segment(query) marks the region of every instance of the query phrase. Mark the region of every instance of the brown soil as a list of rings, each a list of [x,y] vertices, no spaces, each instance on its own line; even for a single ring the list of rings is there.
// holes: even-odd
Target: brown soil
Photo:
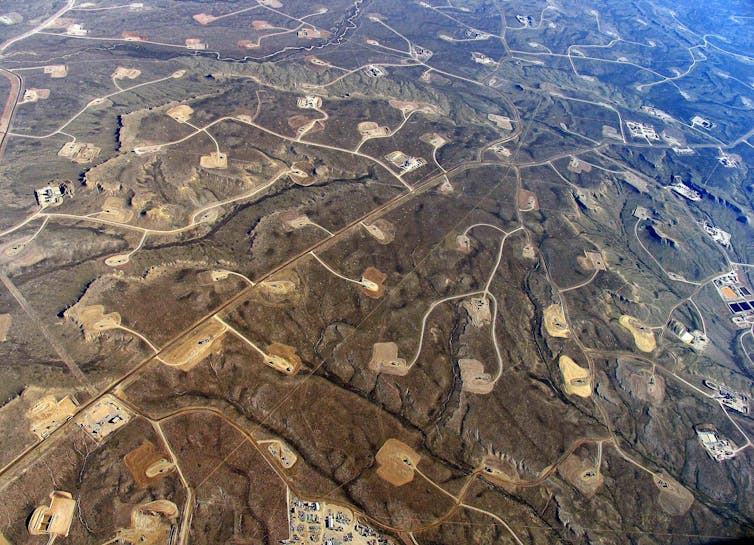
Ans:
[[[365,270],[361,278],[371,281],[379,286],[377,290],[370,290],[362,286],[360,289],[367,296],[374,299],[379,299],[385,294],[386,288],[384,284],[387,278],[386,274],[373,267],[370,267]]]
[[[547,333],[551,336],[561,338],[566,338],[570,336],[570,332],[567,326],[562,307],[558,304],[553,304],[544,310],[544,323]]]
[[[376,455],[375,459],[378,464],[377,473],[379,477],[395,486],[401,486],[410,482],[414,479],[415,469],[421,459],[418,453],[413,449],[399,440],[390,438],[385,442]]]
[[[583,459],[577,456],[572,454],[563,463],[559,465],[557,470],[561,477],[576,488],[582,494],[587,498],[592,498],[604,483],[604,477],[591,461]]]
[[[111,329],[115,329],[121,322],[121,316],[118,312],[106,313],[104,305],[82,305],[78,303],[64,312],[64,317],[71,320],[82,330],[87,341],[91,341],[99,336],[103,332]]]
[[[519,193],[518,200],[518,206],[520,210],[524,211],[535,210],[539,210],[539,205],[537,197],[535,193],[529,190],[521,189]]]
[[[298,371],[302,364],[302,360],[296,353],[295,349],[291,346],[279,343],[273,343],[268,346],[267,350],[268,358],[266,358],[266,363],[277,370],[289,376],[295,375]]]
[[[7,340],[7,335],[11,325],[12,321],[12,316],[9,314],[0,314],[0,342],[3,342]]]
[[[132,476],[138,487],[144,489],[171,473],[175,470],[175,465],[171,463],[169,455],[158,451],[154,444],[149,441],[144,441],[139,447],[125,455],[123,460],[126,467]],[[151,466],[159,467],[162,471],[157,472],[149,471],[150,475],[146,475]],[[168,464],[155,465],[162,460],[167,460]]]
[[[392,342],[374,343],[372,357],[368,365],[369,369],[376,372],[390,375],[405,376],[409,370],[405,359],[398,357],[398,348],[396,343]]]
[[[215,320],[209,320],[195,328],[174,345],[164,352],[160,357],[165,364],[179,369],[183,371],[189,371],[197,365],[213,352],[221,349],[221,341],[227,330],[226,326]]]
[[[490,393],[494,388],[494,384],[491,380],[491,376],[485,372],[483,363],[474,359],[462,359],[458,362],[460,370],[462,385],[462,390],[467,391],[471,393],[484,395]]]
[[[383,219],[378,219],[371,224],[365,225],[367,232],[375,238],[381,244],[385,245],[391,243],[395,238],[395,226],[387,220]]]
[[[665,472],[661,472],[653,476],[654,483],[660,491],[658,498],[658,503],[661,509],[672,516],[681,516],[686,514],[690,509],[694,501],[693,494]]]
[[[564,389],[567,394],[572,394],[581,397],[590,397],[592,394],[592,383],[589,370],[578,365],[569,357],[564,355],[559,358],[559,366],[562,376],[564,385]]]

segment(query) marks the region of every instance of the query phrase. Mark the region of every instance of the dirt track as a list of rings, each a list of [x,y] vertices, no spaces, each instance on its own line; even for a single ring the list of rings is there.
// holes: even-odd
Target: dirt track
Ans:
[[[0,74],[8,80],[10,84],[10,88],[3,112],[0,116],[0,160],[4,153],[6,141],[6,136],[9,131],[12,120],[21,92],[21,85],[22,81],[20,77],[13,73],[0,68]]]

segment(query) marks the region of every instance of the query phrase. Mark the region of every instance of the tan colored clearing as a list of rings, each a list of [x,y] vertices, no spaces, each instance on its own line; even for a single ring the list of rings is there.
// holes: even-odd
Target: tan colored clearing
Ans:
[[[313,224],[309,217],[305,214],[300,213],[295,210],[289,210],[281,213],[280,218],[287,233]]]
[[[304,60],[316,66],[323,67],[327,67],[331,66],[331,63],[327,61],[321,59],[315,56],[308,56],[304,58]]]
[[[30,535],[34,536],[41,535],[50,535],[47,544],[51,545],[57,536],[68,536],[77,502],[69,492],[56,490],[50,493],[50,503],[49,507],[45,505],[40,506],[35,509],[29,519],[27,524],[27,528]]]
[[[185,41],[185,45],[187,49],[196,50],[204,50],[208,47],[207,43],[203,42],[198,38],[187,38]]]
[[[456,249],[461,252],[465,254],[469,254],[472,250],[472,246],[471,239],[468,235],[462,234],[456,236],[455,243],[456,241]]]
[[[141,71],[137,69],[133,69],[120,66],[118,66],[112,74],[112,78],[117,80],[120,79],[134,79],[141,75]]]
[[[302,362],[301,358],[297,355],[295,349],[291,346],[279,343],[271,343],[268,347],[265,359],[265,363],[278,371],[290,376],[295,375],[301,366]]]
[[[29,103],[33,103],[42,100],[48,99],[50,95],[50,89],[42,89],[30,88],[25,90],[23,97],[19,104]]]
[[[509,131],[513,129],[513,127],[510,118],[508,117],[495,114],[488,114],[487,119],[494,123],[498,128]]]
[[[77,416],[76,422],[95,442],[100,443],[108,436],[127,424],[132,417],[130,411],[124,406],[120,400],[109,394],[105,394],[96,402]]]
[[[421,459],[420,455],[413,449],[404,443],[396,439],[391,438],[386,441],[377,453],[375,459],[378,465],[377,471],[377,475],[384,480],[395,486],[401,486],[407,484],[413,480],[416,468]]]
[[[535,193],[529,190],[521,189],[519,193],[518,200],[518,206],[521,211],[526,211],[539,210],[539,206],[537,197]]]
[[[302,283],[300,278],[292,269],[287,269],[277,273],[271,278],[257,284],[251,292],[251,296],[253,300],[267,306],[280,307],[290,307],[296,305],[302,297]]]
[[[287,444],[279,440],[276,439],[267,441],[267,449],[276,461],[285,469],[289,469],[294,466],[298,459],[296,454]]]
[[[157,450],[154,444],[149,441],[145,441],[138,447],[124,456],[124,464],[135,481],[138,488],[145,489],[174,471],[176,468],[175,464],[170,460],[170,456]]]
[[[201,25],[205,25],[217,19],[218,18],[214,16],[209,14],[203,13],[196,14],[191,17]]]
[[[604,477],[598,468],[594,467],[593,463],[589,461],[572,454],[566,458],[564,462],[558,466],[558,472],[565,480],[576,488],[583,495],[587,498],[592,498],[604,483]]]
[[[116,197],[108,197],[105,201],[102,212],[99,216],[102,219],[118,223],[127,223],[133,218],[133,211],[128,209],[128,205],[124,199]]]
[[[585,255],[577,257],[577,262],[580,267],[585,270],[598,270],[603,271],[607,269],[606,262],[602,253],[600,252],[589,252],[585,251]]]
[[[85,164],[94,161],[99,155],[101,148],[89,143],[77,142],[67,142],[58,152],[58,156],[70,159],[70,160],[80,164]]]
[[[383,343],[374,343],[372,357],[368,365],[369,369],[375,372],[391,375],[404,376],[408,373],[409,368],[405,359],[398,357],[398,348],[396,343],[392,342],[387,342]]]
[[[361,281],[361,291],[370,298],[377,299],[382,297],[385,293],[386,289],[384,283],[387,278],[386,274],[373,267],[369,267],[363,273]]]
[[[82,329],[86,341],[90,342],[99,336],[103,332],[108,330],[117,328],[121,323],[121,317],[118,312],[106,313],[103,305],[93,305],[83,306],[76,304],[64,312],[64,317],[70,320]]]
[[[310,185],[316,181],[316,178],[310,176],[306,171],[296,168],[291,168],[288,173],[289,177],[291,181],[299,185],[306,186]]]
[[[619,320],[620,325],[629,330],[633,336],[636,347],[643,352],[652,352],[656,347],[656,342],[653,331],[639,320],[638,319],[628,315],[622,315]]]
[[[413,111],[430,114],[441,114],[442,112],[437,106],[426,103],[419,102],[403,101],[393,99],[389,100],[389,105],[394,108],[399,109],[403,114],[407,114]]]
[[[273,8],[279,8],[283,7],[283,4],[278,0],[258,0],[259,3],[265,6]]]
[[[390,128],[385,126],[380,126],[377,122],[367,121],[366,122],[362,122],[357,125],[357,130],[364,138],[384,137],[390,134]]]
[[[184,123],[190,120],[192,115],[195,111],[188,105],[182,104],[171,108],[166,112],[169,117],[180,123]]]
[[[220,152],[212,152],[208,155],[204,155],[200,157],[200,167],[208,169],[227,169],[228,163],[228,159],[227,154]]]
[[[592,396],[592,387],[590,374],[589,370],[581,367],[573,361],[570,357],[564,355],[559,358],[559,367],[564,383],[564,387],[566,394],[571,394],[586,398]]]
[[[12,315],[5,313],[7,314],[0,314],[0,342],[5,342],[7,339],[7,335],[11,325],[12,321]]]
[[[259,47],[259,43],[249,40],[240,40],[237,42],[237,46],[242,49],[254,49]]]
[[[37,436],[40,440],[44,439],[53,431],[69,419],[75,414],[78,403],[74,396],[66,396],[58,401],[53,395],[47,395],[39,400],[27,411],[26,415],[30,422],[30,431]]]
[[[568,165],[568,170],[574,173],[578,174],[591,172],[592,166],[586,162],[582,161],[576,157],[572,157]]]
[[[259,284],[260,290],[269,292],[270,294],[279,295],[284,295],[292,292],[296,290],[296,285],[294,282],[287,280],[277,280],[275,281],[266,281]]]
[[[665,391],[665,380],[661,375],[655,374],[648,370],[642,370],[636,373],[633,373],[629,376],[628,381],[629,390],[636,398],[654,405],[660,405],[664,401]]]
[[[272,24],[267,21],[263,20],[253,20],[252,23],[252,27],[256,30],[267,30],[275,28]]]
[[[48,65],[43,68],[44,74],[48,74],[52,78],[65,78],[67,75],[67,65]]]
[[[561,338],[566,338],[570,336],[570,332],[567,326],[563,310],[560,304],[552,304],[544,312],[545,329],[550,336]]]
[[[178,514],[178,508],[172,501],[162,499],[136,506],[131,513],[131,520],[129,528],[121,528],[116,531],[114,542],[121,543],[130,543],[142,545],[159,545],[169,542],[173,524]]]
[[[111,256],[105,259],[104,263],[108,266],[113,268],[123,266],[130,262],[130,254],[119,254],[117,255]]]
[[[426,133],[420,136],[420,140],[426,143],[435,148],[439,148],[443,146],[449,142],[448,138],[444,136],[437,133],[431,132],[433,133]]]
[[[484,372],[484,365],[480,361],[473,359],[462,359],[458,362],[460,371],[462,384],[462,390],[476,394],[488,394],[494,389],[494,383],[491,378],[491,374]]]
[[[527,244],[523,246],[522,251],[522,257],[526,259],[536,259],[536,251],[533,245],[529,244]]]
[[[137,31],[123,31],[121,35],[124,40],[138,42],[147,40],[148,36]]]
[[[379,242],[384,245],[391,243],[395,237],[395,226],[390,222],[384,219],[378,219],[371,224],[364,224],[365,230]]]
[[[227,329],[225,325],[216,320],[209,320],[194,328],[191,332],[165,351],[160,357],[162,362],[168,366],[175,367],[183,371],[188,371],[192,369],[207,357],[210,353],[219,348],[214,345],[225,335]]]
[[[514,493],[517,488],[514,483],[518,482],[520,479],[514,464],[509,461],[496,456],[488,455],[483,459],[481,468],[484,473],[485,477],[501,485],[508,493]]]
[[[446,195],[451,194],[454,190],[454,186],[450,183],[449,179],[446,178],[438,188],[438,192],[441,194]]]
[[[657,474],[653,475],[653,481],[660,491],[658,498],[658,503],[662,510],[673,516],[681,516],[686,514],[690,509],[694,501],[693,494],[665,472],[663,470]]]
[[[476,327],[482,327],[490,323],[492,319],[490,300],[485,296],[478,297],[472,297],[466,300],[462,303],[462,307],[467,311],[472,320],[472,324]]]

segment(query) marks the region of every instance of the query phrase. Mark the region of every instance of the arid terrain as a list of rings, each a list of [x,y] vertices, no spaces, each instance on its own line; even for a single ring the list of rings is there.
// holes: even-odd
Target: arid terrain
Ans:
[[[0,544],[242,545],[695,544],[754,538],[754,419],[754,232],[754,6],[750,0],[715,0],[701,3],[546,0],[143,0],[6,0],[0,3],[0,487]]]

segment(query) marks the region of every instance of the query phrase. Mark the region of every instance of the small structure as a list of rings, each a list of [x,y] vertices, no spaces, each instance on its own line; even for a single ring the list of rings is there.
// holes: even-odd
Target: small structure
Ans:
[[[63,64],[64,65],[49,65],[43,67],[43,73],[50,75],[50,77],[54,79],[61,78],[65,78],[67,75],[67,66]]]
[[[199,38],[189,38],[185,40],[186,48],[190,50],[206,50],[208,46],[207,43],[202,42]]]
[[[731,155],[724,152],[720,149],[720,155],[718,158],[718,160],[723,167],[728,168],[740,168],[741,164],[740,156],[736,155]]]
[[[305,39],[317,39],[323,37],[323,32],[315,28],[303,28],[297,32],[297,37]]]
[[[184,123],[190,120],[192,115],[194,111],[189,105],[181,104],[169,109],[167,112],[167,115],[176,121],[180,123]]]
[[[202,168],[213,169],[227,169],[228,162],[227,154],[220,152],[212,152],[208,155],[204,155],[200,157],[200,165]]]
[[[384,77],[388,73],[385,69],[381,67],[376,65],[371,64],[364,67],[364,73],[369,77],[373,78],[377,78]]]
[[[322,104],[322,98],[317,96],[309,95],[297,98],[297,106],[302,109],[317,109],[321,108]]]
[[[39,440],[45,439],[49,434],[60,426],[74,415],[78,407],[78,403],[75,397],[68,395],[57,401],[53,395],[47,395],[38,401],[25,415],[31,420],[31,432],[35,434]]]
[[[678,181],[669,186],[671,190],[685,198],[689,200],[694,202],[701,201],[701,197],[700,193],[699,193],[688,186],[681,181]]]
[[[49,535],[48,544],[52,543],[57,536],[68,536],[76,504],[76,501],[69,492],[63,491],[53,491],[50,495],[51,502],[49,506],[40,506],[35,509],[29,519],[27,527],[29,534],[33,536],[44,535]]]
[[[23,16],[16,12],[11,12],[0,16],[0,23],[8,26],[20,23],[24,20]]]
[[[716,242],[720,244],[725,247],[729,247],[731,240],[731,233],[723,230],[706,221],[699,222],[699,224],[706,233]]]
[[[732,314],[731,320],[738,328],[748,328],[754,325],[754,295],[749,287],[741,280],[742,276],[735,270],[719,276],[713,280],[714,285],[717,290],[720,297],[727,305]]]
[[[67,158],[74,162],[81,164],[91,163],[98,157],[101,150],[102,149],[90,143],[87,143],[74,141],[64,144],[63,146],[58,152],[59,157]]]
[[[121,36],[124,40],[129,41],[145,41],[149,38],[145,35],[135,31],[123,31]]]
[[[65,192],[65,186],[59,185],[53,185],[40,188],[35,190],[35,195],[38,205],[43,208],[58,205],[62,203]]]
[[[649,141],[659,141],[660,137],[657,133],[653,125],[646,123],[634,121],[626,121],[626,125],[630,133],[633,138],[643,138]]]
[[[79,37],[88,35],[88,30],[85,29],[82,24],[77,23],[73,23],[66,28],[66,34],[72,36],[77,36]]]
[[[703,382],[704,385],[714,391],[713,397],[720,403],[734,410],[743,414],[749,414],[749,399],[745,394],[735,391],[723,385],[719,385],[710,380],[706,379]]]
[[[498,63],[493,59],[482,53],[478,52],[472,52],[472,60],[476,63],[486,66],[496,66]]]
[[[24,91],[23,97],[19,104],[38,102],[37,101],[49,98],[50,94],[50,89],[41,89],[29,88]]]
[[[710,121],[696,114],[691,120],[692,127],[699,127],[704,129],[709,130],[715,127],[716,125]]]
[[[390,438],[383,445],[377,453],[374,460],[378,463],[377,475],[384,480],[397,487],[408,483],[412,481],[414,477],[415,469],[422,458],[414,449],[397,439]]]
[[[399,168],[403,174],[413,171],[425,165],[427,161],[422,158],[410,156],[401,151],[397,150],[385,156],[386,159],[395,166]]]
[[[131,418],[130,412],[122,405],[118,399],[110,395],[106,395],[83,413],[77,424],[88,434],[88,435],[98,443],[102,441],[111,434],[128,423]]]
[[[646,106],[641,106],[641,110],[650,115],[659,119],[663,121],[671,121],[672,117],[667,113],[663,111],[653,107],[644,105]]]
[[[736,454],[734,445],[727,439],[721,437],[716,429],[711,425],[701,425],[696,428],[697,435],[700,442],[711,458],[720,463],[725,460],[732,459]]]

